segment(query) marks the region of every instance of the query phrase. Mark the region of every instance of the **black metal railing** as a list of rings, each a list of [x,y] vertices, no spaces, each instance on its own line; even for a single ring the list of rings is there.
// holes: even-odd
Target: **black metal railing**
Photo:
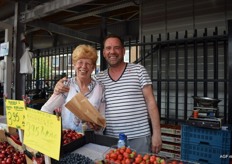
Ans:
[[[178,31],[175,35],[175,39],[169,40],[169,34],[167,34],[167,39],[162,41],[161,35],[155,42],[152,42],[153,38],[150,41],[143,37],[143,42],[136,46],[140,47],[142,55],[138,58],[136,60],[146,67],[151,76],[154,86],[155,95],[156,95],[162,119],[167,123],[173,123],[184,122],[192,113],[192,109],[197,104],[193,100],[192,96],[196,96],[216,98],[222,100],[219,104],[219,113],[225,123],[228,123],[228,115],[229,111],[228,106],[228,70],[229,66],[227,61],[228,59],[228,37],[226,33],[219,35],[217,27],[215,28],[212,35],[208,34],[207,29],[204,29],[202,36],[198,36],[196,29],[192,37],[188,37],[188,33],[186,30],[184,38],[178,39],[179,37]]]

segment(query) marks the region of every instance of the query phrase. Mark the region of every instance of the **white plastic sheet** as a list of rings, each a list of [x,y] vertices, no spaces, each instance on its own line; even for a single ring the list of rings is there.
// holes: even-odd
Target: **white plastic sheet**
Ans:
[[[29,47],[28,49],[27,47],[23,55],[20,60],[20,73],[25,74],[31,74],[33,73],[33,69],[31,63],[31,59],[33,54],[29,51]]]

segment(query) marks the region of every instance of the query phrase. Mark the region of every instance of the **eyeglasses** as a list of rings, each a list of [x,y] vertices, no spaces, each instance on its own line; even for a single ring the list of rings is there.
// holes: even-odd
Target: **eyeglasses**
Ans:
[[[85,65],[86,67],[90,67],[94,64],[88,62],[78,61],[77,60],[77,65],[80,66],[84,66]]]

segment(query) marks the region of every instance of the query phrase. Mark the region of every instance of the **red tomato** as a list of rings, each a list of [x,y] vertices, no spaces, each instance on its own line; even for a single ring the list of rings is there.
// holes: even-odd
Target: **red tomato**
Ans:
[[[120,150],[118,149],[116,149],[115,153],[119,155],[120,154]]]
[[[139,163],[141,164],[146,164],[146,162],[144,160]]]
[[[110,158],[110,154],[108,154],[110,153],[106,154],[105,158],[108,159]]]
[[[129,153],[125,152],[124,151],[123,155],[125,159],[129,158],[130,157]]]
[[[115,152],[113,151],[115,150],[110,150],[109,154],[110,152],[110,154]]]
[[[120,148],[119,152],[122,154],[126,151],[124,150],[126,149]]]
[[[146,161],[150,159],[150,155],[149,154],[145,154],[143,157],[143,161],[144,160]]]
[[[138,154],[137,157],[142,158],[142,155],[140,154]]]
[[[172,161],[172,164],[177,164],[179,162],[176,161]]]
[[[115,160],[112,158],[111,157],[108,161],[110,162],[108,163],[113,163]]]
[[[126,164],[124,159],[123,161],[122,159],[121,164]]]
[[[139,164],[142,160],[142,157],[137,156],[135,159],[135,163]]]
[[[151,163],[155,163],[153,162],[156,161],[156,157],[154,155],[150,156],[150,159],[149,159]]]
[[[121,164],[121,161],[120,160],[116,160],[115,162],[114,160],[114,164]]]
[[[125,164],[131,164],[130,158],[129,160],[128,158],[125,160]]]
[[[127,153],[131,154],[132,152],[132,150],[128,147],[127,146],[126,151]]]
[[[118,155],[114,152],[115,153],[111,153],[110,155],[110,158],[116,160]]]
[[[123,155],[121,154],[118,155],[118,160],[122,161],[121,160],[123,159]]]

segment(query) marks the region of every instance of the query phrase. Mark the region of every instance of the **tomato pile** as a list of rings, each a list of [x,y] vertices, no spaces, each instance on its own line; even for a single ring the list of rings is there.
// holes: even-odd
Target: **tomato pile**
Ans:
[[[82,137],[83,137],[83,134],[79,133],[74,130],[68,129],[64,129],[63,132],[62,136],[63,138],[63,145],[73,142],[73,141]]]
[[[25,155],[23,152],[20,152],[17,150],[6,141],[2,142],[0,142],[0,163],[3,164],[26,164],[26,160]]]
[[[165,164],[165,160],[164,159],[153,154],[144,154],[144,155],[136,153],[137,152],[128,147],[120,147],[122,148],[112,149],[108,151],[105,156],[105,160],[104,161],[108,164]]]

